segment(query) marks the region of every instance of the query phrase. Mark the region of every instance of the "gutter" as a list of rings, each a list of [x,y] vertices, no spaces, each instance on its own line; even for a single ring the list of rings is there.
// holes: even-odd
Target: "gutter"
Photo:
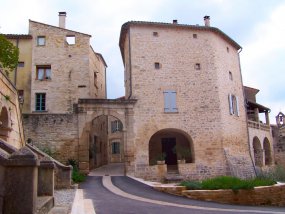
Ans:
[[[17,81],[17,74],[18,64],[15,69],[14,76],[14,85],[17,86],[17,83],[16,85]],[[17,38],[16,42],[17,40],[16,45],[16,46],[19,50],[18,45],[19,47],[19,38]]]
[[[129,27],[129,32],[128,36],[129,42],[129,60],[130,74],[130,93],[128,97],[128,99],[130,99],[132,95],[132,72],[131,57],[131,40],[130,42],[131,38],[130,34],[131,32]]]

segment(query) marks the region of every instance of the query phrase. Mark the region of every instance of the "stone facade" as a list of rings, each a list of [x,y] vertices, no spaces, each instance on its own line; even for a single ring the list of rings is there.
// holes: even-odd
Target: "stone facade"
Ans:
[[[127,22],[122,27],[120,45],[125,66],[125,77],[126,99],[130,97],[138,100],[134,107],[134,133],[128,134],[127,145],[134,155],[134,159],[127,167],[127,171],[134,172],[136,176],[147,178],[153,173],[149,165],[149,145],[151,137],[159,131],[164,130],[173,132],[172,138],[176,137],[175,133],[182,133],[187,138],[191,144],[194,162],[189,173],[197,179],[204,177],[212,177],[218,175],[230,174],[228,161],[237,169],[235,175],[242,177],[250,177],[254,174],[248,146],[248,135],[246,122],[246,113],[244,103],[243,88],[239,63],[239,52],[240,46],[216,28],[143,22]],[[172,112],[165,112],[165,92],[172,90],[176,95],[176,109]],[[230,115],[228,98],[230,94],[234,94],[240,102],[237,102],[238,115]],[[233,77],[230,78],[229,71]]]
[[[30,35],[21,35],[9,34],[4,36],[11,42],[17,47],[18,47],[20,51],[19,54],[19,62],[18,66],[9,76],[10,79],[13,83],[19,92],[19,100],[20,106],[22,113],[29,113],[30,111],[30,104],[31,100],[30,96],[31,88],[31,79],[32,57],[32,36]]]
[[[44,109],[40,111],[44,111],[50,113],[62,113],[73,112],[73,104],[77,103],[79,98],[106,98],[105,83],[105,65],[103,61],[93,50],[90,46],[90,35],[85,34],[37,22],[29,20],[29,33],[33,38],[32,49],[33,61],[31,80],[31,112],[39,111],[40,110],[35,110],[36,102],[36,93],[45,93],[46,105]],[[40,67],[44,68],[48,68],[51,70],[49,75],[44,74],[44,78],[40,78],[38,71]],[[41,38],[45,41],[39,45],[38,39]],[[73,42],[68,41],[69,38],[74,38]],[[100,84],[96,83],[100,80]]]
[[[278,125],[273,125],[271,126],[273,138],[274,142],[273,141],[274,149],[274,153],[275,163],[284,167],[285,169],[285,127],[284,122],[285,116],[281,111],[276,117],[276,124]]]
[[[21,110],[20,112],[17,90],[12,82],[4,75],[0,69],[0,127],[0,138],[15,148],[19,149],[25,145],[24,135],[22,125]]]

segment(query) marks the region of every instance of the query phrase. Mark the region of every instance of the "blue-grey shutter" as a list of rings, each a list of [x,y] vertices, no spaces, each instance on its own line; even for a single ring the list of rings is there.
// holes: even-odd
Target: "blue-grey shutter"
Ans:
[[[170,94],[170,111],[173,112],[177,112],[176,99],[176,91],[171,91]]]
[[[171,108],[170,110],[170,95],[169,91],[165,91],[163,92],[164,94],[164,112],[170,112]]]
[[[236,108],[237,116],[239,116],[239,103],[237,95],[236,97]]]
[[[229,94],[228,99],[229,97],[229,106],[230,114],[233,115],[234,114],[233,109],[232,96],[232,94]]]

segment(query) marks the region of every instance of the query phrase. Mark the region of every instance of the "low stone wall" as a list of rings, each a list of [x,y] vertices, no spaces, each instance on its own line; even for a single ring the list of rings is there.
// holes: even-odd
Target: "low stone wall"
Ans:
[[[183,196],[193,199],[200,200],[209,201],[228,204],[247,205],[264,205],[281,206],[285,206],[285,184],[275,184],[277,185],[261,187],[257,187],[252,190],[240,190],[236,191],[230,190],[185,190],[185,187],[177,186],[158,186],[154,187],[155,189],[172,194]]]

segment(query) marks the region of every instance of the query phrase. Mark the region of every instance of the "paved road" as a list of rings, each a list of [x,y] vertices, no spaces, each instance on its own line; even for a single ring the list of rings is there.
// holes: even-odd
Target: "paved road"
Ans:
[[[118,176],[108,177],[108,180],[113,184],[106,187],[106,182],[103,184],[103,177],[105,181],[107,177],[97,176],[88,176],[86,182],[80,185],[80,187],[84,192],[84,198],[92,200],[95,208],[96,214],[171,214],[183,214],[187,213],[196,214],[205,214],[228,213],[236,214],[239,213],[285,213],[285,208],[269,207],[234,206],[193,200],[177,196],[170,195],[165,193],[159,192],[146,185],[127,177],[122,176]],[[116,187],[128,194],[129,198],[124,197],[115,191]],[[142,201],[138,200],[141,198],[145,198],[149,201],[153,201],[154,203]],[[161,205],[166,202],[171,205]],[[184,206],[178,208],[175,204]],[[207,210],[207,208],[214,208],[214,210]]]

